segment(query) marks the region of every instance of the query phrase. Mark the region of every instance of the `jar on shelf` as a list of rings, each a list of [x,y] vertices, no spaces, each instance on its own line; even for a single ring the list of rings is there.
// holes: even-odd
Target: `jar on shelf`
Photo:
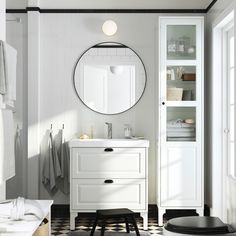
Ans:
[[[177,49],[177,44],[176,40],[172,39],[168,41],[167,52],[170,53],[176,53]]]

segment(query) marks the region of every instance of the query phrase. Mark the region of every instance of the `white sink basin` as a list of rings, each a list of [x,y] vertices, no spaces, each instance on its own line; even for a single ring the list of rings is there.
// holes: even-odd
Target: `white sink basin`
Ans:
[[[99,139],[99,138],[97,139],[74,139],[70,140],[69,145],[71,147],[149,147],[149,141],[144,139],[101,139],[103,138]]]

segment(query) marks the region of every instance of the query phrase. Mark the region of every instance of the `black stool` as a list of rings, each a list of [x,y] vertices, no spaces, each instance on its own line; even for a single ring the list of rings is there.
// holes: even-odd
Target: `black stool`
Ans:
[[[101,236],[104,236],[105,228],[106,221],[109,219],[117,219],[115,220],[121,219],[125,219],[121,222],[125,222],[126,226],[126,230],[128,234],[130,231],[129,227],[129,223],[133,224],[135,231],[137,236],[141,236],[140,235],[135,218],[135,213],[132,211],[126,208],[122,208],[120,209],[115,209],[101,210],[97,210],[96,212],[96,216],[90,236],[93,236],[97,225],[99,220],[103,221],[102,222],[101,226],[102,226],[101,232]]]

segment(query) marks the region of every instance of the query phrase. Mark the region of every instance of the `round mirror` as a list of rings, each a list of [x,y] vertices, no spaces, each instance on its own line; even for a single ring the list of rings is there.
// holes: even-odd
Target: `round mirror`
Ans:
[[[74,84],[76,92],[78,96],[84,104],[94,111],[104,114],[116,114],[124,112],[134,106],[141,98],[145,88],[146,82],[146,73],[143,62],[137,54],[131,49],[123,44],[115,43],[101,43],[89,48],[77,61],[74,72]]]

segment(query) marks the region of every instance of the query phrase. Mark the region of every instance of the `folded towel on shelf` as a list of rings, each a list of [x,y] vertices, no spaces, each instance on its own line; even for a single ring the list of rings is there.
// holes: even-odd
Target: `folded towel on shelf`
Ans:
[[[177,127],[175,128],[180,127],[195,127],[195,124],[192,124],[186,123],[181,119],[177,119],[175,120],[171,120],[167,121],[167,127]]]
[[[183,133],[179,132],[168,132],[167,135],[167,137],[195,137],[195,132],[181,132]]]
[[[174,141],[178,142],[185,141],[191,142],[192,141],[196,141],[196,138],[194,137],[167,137],[167,140],[170,141]]]
[[[0,41],[0,92],[3,96],[3,102],[9,106],[14,107],[14,102],[16,99],[16,78],[17,58],[17,51],[13,47],[2,41]]]
[[[194,132],[195,131],[195,127],[167,127],[167,132]]]
[[[13,112],[10,110],[0,109],[0,183],[7,180],[11,178],[15,175],[15,162],[14,143],[14,129]]]

